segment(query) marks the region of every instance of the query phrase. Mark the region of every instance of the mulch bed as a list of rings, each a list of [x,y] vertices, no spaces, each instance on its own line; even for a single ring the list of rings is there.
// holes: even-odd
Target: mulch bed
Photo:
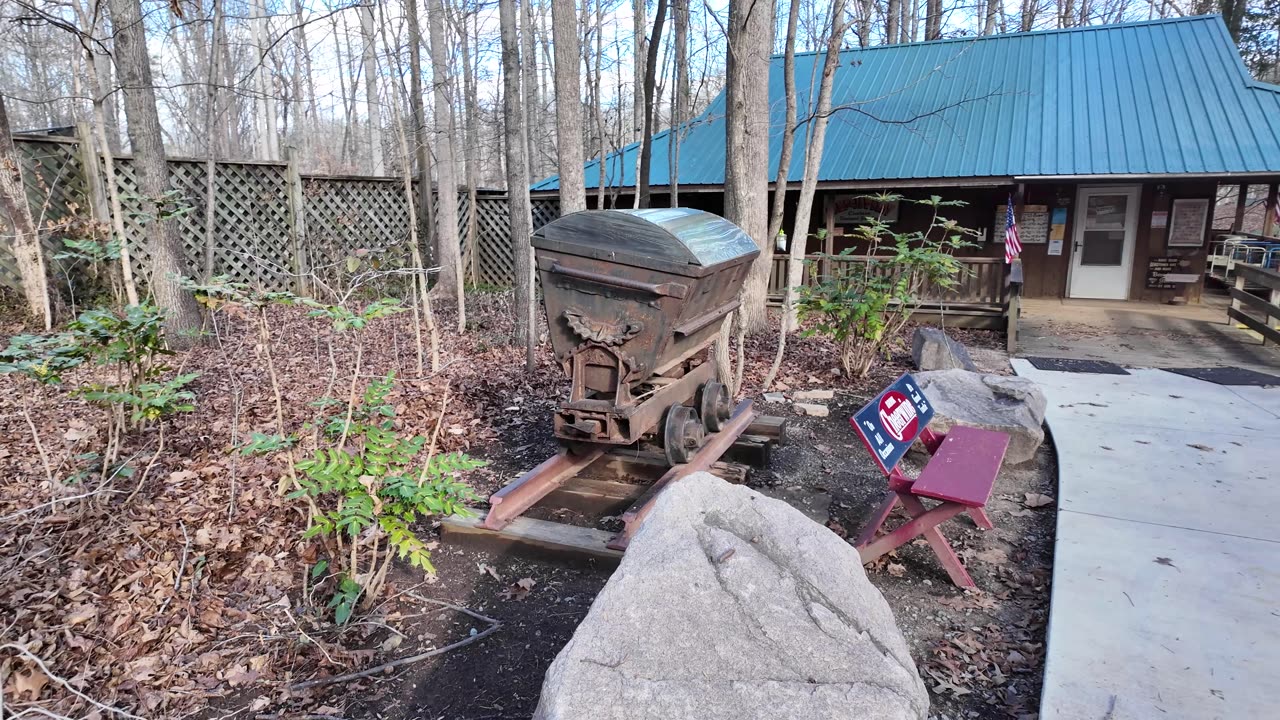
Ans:
[[[197,411],[171,420],[168,443],[131,501],[135,480],[52,486],[45,481],[21,410],[25,402],[50,453],[59,458],[93,445],[101,411],[54,388],[24,396],[11,378],[0,378],[0,563],[0,644],[22,644],[47,665],[48,673],[8,649],[0,654],[6,708],[16,711],[35,706],[70,715],[92,709],[59,681],[104,704],[148,717],[528,718],[536,706],[543,675],[609,577],[606,570],[434,545],[432,578],[397,566],[379,607],[340,632],[330,626],[321,599],[301,595],[302,577],[315,549],[299,539],[303,515],[274,492],[282,469],[278,460],[236,456],[230,449],[254,432],[273,432],[274,405],[262,353],[248,318],[223,317],[218,341],[172,359],[185,372],[199,371]],[[927,548],[908,546],[867,571],[893,606],[932,694],[937,717],[1017,717],[1035,714],[1041,675],[1054,516],[1053,506],[1026,508],[1027,493],[1054,495],[1052,450],[1045,448],[1032,466],[1003,472],[990,510],[997,529],[983,534],[961,519],[943,526],[983,591],[969,594],[953,588]],[[521,351],[510,347],[509,296],[485,293],[470,298],[467,334],[443,333],[441,372],[416,379],[411,318],[406,314],[375,323],[366,333],[363,375],[397,372],[398,424],[424,435],[434,430],[448,388],[441,438],[445,450],[465,450],[492,463],[465,478],[483,496],[555,451],[547,420],[567,384],[544,344],[535,371],[525,372]],[[833,347],[819,338],[792,338],[781,384],[791,389],[835,388],[830,418],[798,418],[770,468],[754,473],[750,483],[764,489],[830,496],[830,528],[852,534],[886,484],[847,426],[847,418],[865,398],[906,368],[903,346],[862,382],[850,383],[835,375]],[[327,391],[329,367],[323,325],[295,309],[272,310],[273,345],[290,423],[299,424],[316,412],[307,404]],[[383,674],[295,693],[287,687],[308,679],[335,676],[466,639],[488,624],[437,602],[470,610],[502,623],[494,636]],[[748,339],[745,387],[754,394],[772,358],[774,338],[763,333]],[[124,452],[150,462],[157,438],[153,429],[133,437]],[[1003,340],[992,332],[954,331],[970,346],[997,348]],[[335,344],[339,366],[351,363],[351,347]],[[95,495],[23,512],[48,502],[96,491]],[[442,329],[454,323],[448,307],[438,309]],[[789,407],[764,406],[771,413],[788,414]]]

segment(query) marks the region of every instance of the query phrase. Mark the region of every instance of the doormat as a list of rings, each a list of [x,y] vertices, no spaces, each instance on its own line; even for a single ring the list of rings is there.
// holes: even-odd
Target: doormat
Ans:
[[[1248,369],[1232,367],[1216,367],[1212,368],[1164,368],[1169,372],[1216,384],[1227,386],[1280,386],[1280,377],[1274,376]]]
[[[1041,370],[1074,373],[1129,375],[1128,371],[1116,364],[1106,361],[1061,358],[1025,357],[1034,367]]]

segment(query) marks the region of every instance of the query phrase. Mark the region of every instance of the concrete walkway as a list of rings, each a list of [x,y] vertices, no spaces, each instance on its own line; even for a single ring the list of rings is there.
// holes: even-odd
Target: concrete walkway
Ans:
[[[1280,717],[1280,455],[1280,388],[1224,387],[1154,369],[1134,369],[1126,376],[1039,371],[1024,360],[1013,360],[1016,373],[1039,382],[1048,399],[1047,419],[1059,457],[1059,510],[1048,643],[1041,716],[1044,720],[1100,720]]]

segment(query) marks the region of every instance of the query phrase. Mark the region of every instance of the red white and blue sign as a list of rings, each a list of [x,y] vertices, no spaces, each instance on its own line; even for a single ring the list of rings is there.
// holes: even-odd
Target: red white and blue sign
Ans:
[[[849,419],[851,424],[883,471],[887,474],[896,466],[911,445],[933,417],[934,411],[926,397],[910,374],[904,374]]]

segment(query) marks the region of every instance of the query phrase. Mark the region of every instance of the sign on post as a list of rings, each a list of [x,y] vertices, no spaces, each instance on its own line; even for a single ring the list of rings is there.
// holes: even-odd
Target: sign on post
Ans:
[[[850,422],[882,470],[887,474],[896,466],[911,445],[933,417],[934,410],[912,376],[904,374],[850,418]]]

